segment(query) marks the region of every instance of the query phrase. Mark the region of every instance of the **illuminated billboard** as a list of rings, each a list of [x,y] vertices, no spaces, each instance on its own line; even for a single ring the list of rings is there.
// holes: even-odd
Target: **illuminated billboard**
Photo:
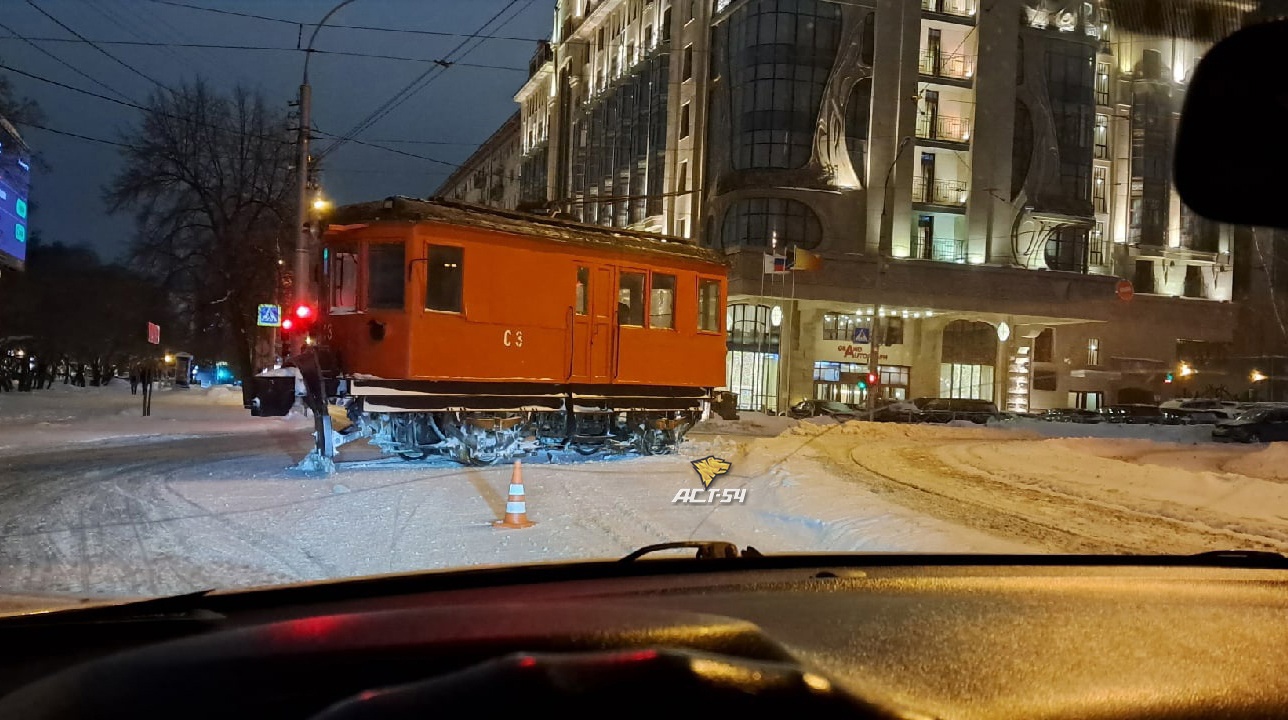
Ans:
[[[28,234],[28,195],[30,183],[30,152],[16,130],[8,121],[0,117],[0,265],[22,270],[26,261]]]

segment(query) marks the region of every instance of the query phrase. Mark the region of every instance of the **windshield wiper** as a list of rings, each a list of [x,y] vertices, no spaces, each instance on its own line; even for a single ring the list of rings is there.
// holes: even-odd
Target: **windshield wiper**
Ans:
[[[621,558],[618,562],[631,562],[651,553],[669,549],[684,548],[695,548],[697,552],[695,558],[700,559],[717,559],[747,557],[764,557],[759,551],[749,546],[740,552],[735,544],[723,541],[680,541],[648,545],[640,548]]]
[[[1276,569],[1288,569],[1288,556],[1271,551],[1231,550],[1215,550],[1193,554],[1185,557],[1196,560],[1211,560],[1222,566],[1235,567],[1246,567]]]
[[[167,620],[209,621],[222,619],[221,615],[206,610],[195,603],[215,590],[205,589],[197,591],[169,596],[119,601],[106,600],[100,603],[52,606],[47,610],[0,616],[0,626],[6,628],[25,625],[31,623],[104,622]]]

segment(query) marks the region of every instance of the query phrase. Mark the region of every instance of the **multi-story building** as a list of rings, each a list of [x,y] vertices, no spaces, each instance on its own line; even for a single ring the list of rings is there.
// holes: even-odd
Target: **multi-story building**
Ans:
[[[1237,233],[1190,213],[1171,185],[1172,140],[1187,77],[1207,46],[1237,28],[1253,2],[1000,0],[565,0],[557,6],[553,40],[538,53],[529,80],[516,96],[522,112],[523,199],[589,222],[662,231],[721,249],[731,261],[728,380],[743,407],[780,409],[807,396],[861,402],[873,334],[880,343],[880,392],[889,397],[985,397],[1013,410],[1137,402],[1217,388],[1243,392],[1256,372],[1225,373],[1238,315],[1233,300]],[[763,255],[796,247],[821,255],[821,269],[766,276]]]
[[[520,164],[522,159],[520,130],[521,124],[521,113],[516,111],[513,115],[446,179],[434,193],[436,197],[511,210],[518,208],[520,201]]]

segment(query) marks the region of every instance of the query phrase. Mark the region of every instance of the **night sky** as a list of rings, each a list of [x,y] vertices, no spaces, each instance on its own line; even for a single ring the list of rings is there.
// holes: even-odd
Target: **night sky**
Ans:
[[[136,74],[82,42],[53,42],[50,38],[76,38],[25,0],[0,0],[0,23],[55,55],[103,84],[98,86],[0,27],[0,64],[98,94],[114,96],[104,85],[143,105],[157,87],[142,74],[170,86],[201,76],[220,90],[243,84],[263,92],[269,102],[284,108],[296,98],[305,54],[296,50],[299,26],[187,9],[151,0],[30,0],[87,40],[281,47],[289,52],[100,44],[102,49],[141,72]],[[518,107],[511,98],[524,81],[537,38],[549,38],[554,0],[520,0],[484,32],[520,40],[487,39],[459,62],[520,68],[524,71],[454,66],[356,138],[452,163],[460,163]],[[133,233],[129,215],[108,216],[101,191],[119,167],[118,148],[36,129],[20,128],[29,145],[51,166],[33,173],[31,228],[47,242],[91,245],[106,259],[120,259]],[[465,38],[336,28],[331,25],[355,25],[469,34],[508,4],[510,0],[356,0],[336,13],[317,37],[315,49],[431,59],[442,58]],[[341,135],[431,66],[426,62],[314,54],[309,70],[313,96],[313,128]],[[327,156],[323,166],[324,194],[340,204],[396,195],[428,196],[453,169],[437,163],[349,143]],[[142,112],[1,70],[19,94],[39,101],[51,129],[113,141],[138,121]],[[316,24],[340,0],[166,0],[171,2]],[[314,150],[330,142],[323,137]],[[313,28],[306,27],[302,45]]]

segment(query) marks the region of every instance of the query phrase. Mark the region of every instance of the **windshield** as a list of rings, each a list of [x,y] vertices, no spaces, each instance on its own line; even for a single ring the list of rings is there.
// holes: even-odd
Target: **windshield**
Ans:
[[[1279,494],[1288,475],[1288,425],[1260,407],[1229,423],[1239,403],[1288,402],[1286,233],[1210,222],[1185,207],[1172,184],[1175,131],[1194,66],[1219,39],[1263,17],[1258,0],[1025,0],[994,5],[976,0],[527,0],[383,2],[324,0],[44,0],[5,4],[0,63],[0,594],[146,596],[405,572],[620,557],[651,543],[719,539],[771,553],[840,551],[1159,554],[1225,549],[1288,550]]]

